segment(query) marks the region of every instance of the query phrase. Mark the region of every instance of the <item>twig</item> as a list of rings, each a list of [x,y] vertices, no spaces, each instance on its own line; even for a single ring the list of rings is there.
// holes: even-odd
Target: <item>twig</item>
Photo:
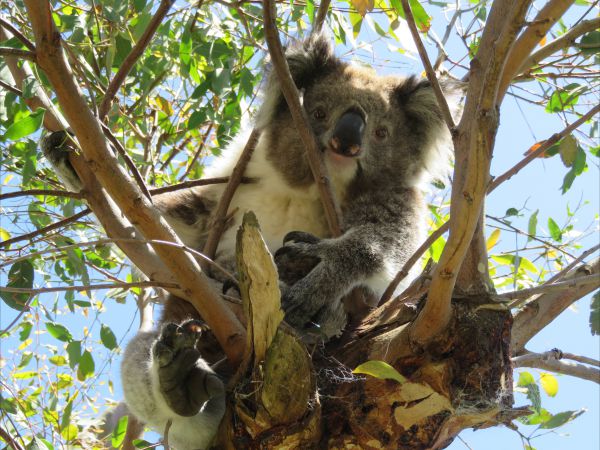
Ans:
[[[77,137],[87,163],[91,165],[98,180],[130,222],[148,239],[181,243],[178,238],[161,215],[120,166],[108,147],[106,138],[103,134],[98,118],[93,116],[86,101],[82,96],[61,50],[60,36],[53,23],[49,4],[35,0],[24,0],[35,37],[38,51],[38,63],[45,73],[55,90],[57,99],[68,120],[72,130]],[[202,273],[196,260],[190,254],[165,246],[156,245],[154,249],[159,258],[158,264],[163,264],[165,271],[161,276],[172,276],[180,287],[180,296],[191,302],[214,332],[217,339],[233,365],[237,365],[242,357],[245,339],[245,330],[228,306],[222,301]],[[139,261],[149,269],[147,262]],[[148,273],[155,274],[151,269]]]
[[[2,87],[11,92],[21,97],[22,95],[23,97],[23,92],[19,89],[1,80],[0,81],[0,87]]]
[[[0,292],[5,292],[27,294],[34,296],[44,293],[76,291],[82,291],[106,289],[120,289],[143,288],[151,287],[170,288],[178,287],[176,284],[162,283],[154,281],[144,281],[140,282],[133,282],[129,283],[125,282],[117,283],[107,283],[92,285],[81,285],[71,286],[51,287],[34,289],[24,288],[17,288],[4,286],[0,286]]]
[[[559,272],[545,282],[544,284],[550,284],[555,282],[561,279],[567,275],[569,271],[590,255],[594,253],[600,249],[600,244],[597,245],[585,251],[578,257],[565,267]]]
[[[52,231],[66,226],[74,222],[91,213],[91,209],[87,208],[78,213],[54,223],[29,233],[25,234],[9,239],[0,242],[0,249],[8,246],[16,242],[19,242],[25,240],[30,240],[40,235],[46,234]]]
[[[206,131],[203,137],[197,150],[190,161],[189,160],[188,166],[183,174],[178,181],[182,181],[186,178],[193,168],[201,152],[205,149],[207,141],[209,138],[213,128],[213,122],[211,122]]]
[[[532,54],[522,62],[516,73],[517,75],[527,71],[544,59],[559,50],[573,45],[578,37],[586,33],[594,30],[600,27],[600,18],[595,18],[589,20],[583,21],[559,37],[548,43]]]
[[[161,0],[160,4],[146,29],[138,41],[124,60],[116,75],[110,82],[108,86],[104,97],[99,108],[99,118],[102,122],[108,112],[115,95],[131,69],[145,50],[157,29],[175,0]]]
[[[274,70],[282,93],[286,101],[296,128],[305,148],[307,159],[321,198],[330,233],[334,237],[341,236],[341,227],[340,222],[341,214],[328,178],[324,162],[321,157],[314,134],[311,129],[305,112],[300,104],[297,89],[292,79],[288,64],[284,54],[275,20],[276,12],[273,0],[263,0],[263,15],[265,36]]]
[[[36,57],[35,53],[30,51],[8,47],[0,47],[0,56],[6,56],[15,57],[21,59],[26,59],[31,61],[35,61]]]
[[[379,305],[387,303],[392,297],[396,289],[400,283],[410,272],[412,268],[420,259],[427,249],[449,229],[449,222],[447,221],[432,233],[430,235],[405,263],[400,271],[396,275],[384,292],[380,300]]]
[[[9,445],[14,449],[12,450],[23,450],[23,449],[19,444],[7,431],[0,427],[0,437]]]
[[[407,23],[413,39],[416,45],[428,79],[436,97],[440,110],[448,128],[452,134],[454,133],[455,125],[448,105],[426,51],[419,34],[410,5],[408,0],[401,0]]]
[[[488,190],[488,194],[494,190],[501,184],[509,179],[532,161],[542,155],[551,147],[595,115],[600,111],[600,104],[597,105],[577,120],[558,133],[553,134],[551,137],[541,143],[540,146],[533,151],[528,153],[521,161],[501,175],[495,178],[490,184]]]
[[[600,360],[595,359],[579,355],[576,355],[571,353],[563,352],[562,354],[563,358],[569,359],[582,363],[595,366],[600,367]]]
[[[21,41],[30,51],[35,53],[36,49],[33,43],[26,37],[16,28],[5,19],[2,17],[0,17],[0,26],[6,29]]]
[[[313,28],[310,34],[317,34],[321,32],[326,19],[331,0],[322,0],[318,8],[315,20],[314,19]]]
[[[544,293],[539,296],[525,305],[525,307],[514,315],[514,320],[511,339],[511,346],[513,350],[513,354],[518,354],[531,339],[573,303],[594,290],[594,284],[584,284],[571,289],[561,290]],[[596,259],[589,264],[586,264],[570,271],[565,278],[566,280],[574,279],[583,274],[590,275],[597,275],[600,271],[600,259]]]
[[[122,158],[136,181],[141,191],[145,194],[147,198],[151,198],[151,195],[145,183],[143,178],[135,165],[119,141],[112,132],[106,125],[102,124],[102,129],[105,135]]]
[[[214,184],[220,184],[227,183],[231,177],[214,177],[216,178],[211,178],[194,180],[176,184],[158,188],[151,188],[150,191],[151,195],[157,195],[169,192],[200,186],[204,186]],[[255,181],[255,179],[248,177],[241,177],[241,183],[251,183]]]
[[[600,384],[600,370],[581,364],[561,360],[563,353],[557,350],[552,350],[541,354],[529,352],[523,355],[512,358],[514,367],[529,367],[556,372],[595,382]]]
[[[226,225],[226,218],[230,203],[237,188],[242,180],[244,172],[258,141],[260,133],[256,128],[251,133],[245,146],[229,178],[228,184],[220,198],[211,218],[210,231],[203,249],[203,253],[212,260],[215,256],[219,241]]]
[[[36,195],[43,196],[70,197],[68,198],[81,199],[85,196],[80,192],[75,192],[60,190],[30,189],[32,190],[17,191],[9,193],[4,194],[0,194],[0,201],[23,196],[32,196]]]
[[[523,299],[527,299],[537,294],[546,293],[581,287],[587,285],[592,285],[592,290],[600,286],[600,275],[596,274],[587,276],[574,278],[566,281],[540,285],[532,288],[528,288],[506,293],[500,294],[497,296],[503,299],[519,300]],[[514,305],[510,305],[510,309],[514,307]]]

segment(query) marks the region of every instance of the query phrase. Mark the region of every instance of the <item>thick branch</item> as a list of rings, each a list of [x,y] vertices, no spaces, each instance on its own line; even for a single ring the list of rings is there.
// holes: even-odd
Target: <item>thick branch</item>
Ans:
[[[522,62],[520,66],[516,71],[515,76],[525,72],[531,69],[544,59],[552,55],[558,50],[572,46],[577,38],[600,27],[600,18],[596,18],[584,21],[583,21],[559,37],[548,43],[532,54]]]
[[[160,214],[125,173],[109,150],[99,122],[91,113],[75,81],[62,52],[60,36],[54,26],[48,3],[41,4],[35,0],[26,0],[25,2],[36,40],[36,46],[38,50],[38,61],[54,88],[60,104],[78,140],[88,165],[92,167],[99,180],[123,212],[140,230],[146,238],[181,243]],[[244,331],[239,322],[210,286],[202,274],[197,263],[190,255],[165,246],[158,246],[154,249],[164,264],[175,277],[185,294],[185,298],[193,303],[210,327],[233,364],[238,364],[244,340]]]
[[[598,244],[593,247],[585,251],[578,257],[565,267],[559,272],[545,282],[544,284],[550,284],[560,280],[566,276],[571,269],[578,265],[578,264],[589,256],[596,252],[600,249],[600,244]]]
[[[217,206],[212,214],[210,232],[202,252],[210,259],[214,259],[220,239],[227,223],[226,218],[230,203],[237,188],[241,182],[247,165],[250,160],[258,141],[260,133],[258,129],[253,129],[243,150],[229,178],[228,184],[220,198]]]
[[[428,79],[431,85],[437,100],[442,115],[451,133],[454,133],[455,125],[451,113],[437,78],[419,34],[410,5],[408,0],[401,0],[407,23],[413,39],[416,45]]]
[[[321,32],[323,28],[324,23],[326,19],[331,0],[322,0],[318,8],[315,20],[313,24],[312,34],[316,34]]]
[[[324,163],[321,157],[315,137],[310,127],[304,110],[300,104],[297,89],[292,79],[287,60],[285,59],[275,20],[276,14],[275,5],[272,0],[263,0],[263,8],[265,35],[274,69],[278,79],[279,85],[287,103],[295,125],[305,148],[308,162],[318,188],[331,235],[335,237],[341,235],[341,229],[340,222],[341,214],[333,193]]]
[[[503,97],[512,79],[518,74],[518,70],[533,50],[550,29],[563,15],[574,2],[574,0],[550,0],[539,12],[531,23],[519,37],[511,50],[504,69],[498,93],[500,99]]]
[[[451,309],[450,303],[458,273],[473,237],[474,232],[480,217],[484,198],[489,180],[489,169],[498,122],[498,106],[496,102],[496,94],[499,81],[499,74],[511,46],[522,25],[525,13],[530,3],[526,1],[513,3],[507,0],[496,0],[493,5],[481,39],[480,50],[471,64],[470,80],[465,107],[455,140],[456,160],[452,191],[450,218],[450,235],[435,271],[425,307],[412,325],[411,338],[416,344],[424,344],[442,331],[449,321]]]
[[[104,97],[99,108],[99,117],[102,121],[109,110],[115,95],[131,69],[145,50],[157,29],[175,0],[161,0],[160,4],[157,10],[143,34],[124,60],[116,75],[110,82],[108,86]]]
[[[543,294],[534,300],[530,302],[519,312],[515,315],[511,339],[512,353],[517,354],[522,351],[527,342],[550,323],[567,308],[574,302],[593,291],[598,285],[593,283],[578,286],[574,288],[566,290],[562,290]],[[565,278],[566,281],[580,277],[582,274],[597,275],[600,271],[600,259],[597,259],[588,265],[585,265],[571,271]]]
[[[600,370],[586,365],[562,360],[564,356],[563,353],[557,350],[553,350],[543,353],[537,353],[527,352],[526,354],[512,358],[514,367],[530,367],[555,372],[595,382],[600,384]]]

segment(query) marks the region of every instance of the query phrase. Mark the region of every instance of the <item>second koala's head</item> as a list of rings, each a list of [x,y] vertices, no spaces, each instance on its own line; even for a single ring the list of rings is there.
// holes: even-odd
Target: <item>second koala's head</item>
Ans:
[[[448,163],[449,134],[438,107],[434,93],[427,80],[420,80],[415,77],[379,76],[370,68],[353,66],[335,57],[328,38],[318,35],[287,49],[286,56],[294,82],[302,94],[302,103],[321,149],[325,154],[325,160],[333,179],[351,180],[355,175],[374,182],[393,182],[399,186],[412,186],[421,181],[425,173],[434,172],[441,159],[444,165]],[[312,184],[312,175],[305,157],[304,147],[296,130],[286,103],[279,89],[276,77],[272,72],[267,83],[264,103],[259,113],[257,126],[269,137],[268,158],[292,185],[300,187]],[[457,99],[456,92],[448,92]]]

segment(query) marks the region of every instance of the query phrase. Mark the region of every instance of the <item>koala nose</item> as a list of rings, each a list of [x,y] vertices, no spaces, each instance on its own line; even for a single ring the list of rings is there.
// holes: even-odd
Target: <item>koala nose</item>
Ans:
[[[345,156],[358,156],[361,150],[363,132],[365,127],[365,122],[363,114],[355,110],[349,110],[341,116],[336,125],[331,139],[329,143],[332,151]]]

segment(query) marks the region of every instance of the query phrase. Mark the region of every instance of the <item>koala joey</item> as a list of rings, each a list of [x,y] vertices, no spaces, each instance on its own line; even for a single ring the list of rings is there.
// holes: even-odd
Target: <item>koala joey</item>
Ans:
[[[307,161],[304,148],[274,75],[268,77],[263,103],[255,122],[261,134],[245,174],[255,181],[239,186],[231,205],[231,226],[224,232],[215,257],[220,264],[232,267],[235,259],[235,234],[244,212],[252,209],[258,218],[265,241],[274,254],[282,282],[282,301],[286,321],[300,331],[317,325],[326,339],[338,334],[345,324],[346,316],[341,299],[355,287],[366,287],[378,298],[424,237],[424,214],[426,210],[420,187],[427,177],[449,161],[449,135],[429,83],[416,77],[378,76],[372,69],[354,66],[335,57],[327,38],[317,36],[289,48],[286,55],[294,81],[301,93],[303,106],[319,145],[342,211],[343,234],[339,237],[330,237],[316,184]],[[224,391],[222,379],[211,367],[212,360],[200,349],[204,331],[191,307],[180,299],[171,298],[166,304],[160,330],[139,333],[128,345],[123,359],[122,380],[127,404],[137,417],[161,433],[170,419],[169,443],[179,450],[209,447],[224,410]],[[178,235],[189,246],[202,249],[209,227],[210,213],[225,188],[221,185],[210,185],[157,196],[154,200]],[[208,177],[229,175],[247,139],[247,133],[241,133],[205,173]],[[45,145],[46,151],[57,170],[71,171],[62,178],[73,181],[73,174],[57,146]],[[443,85],[452,107],[459,96],[458,88]]]

